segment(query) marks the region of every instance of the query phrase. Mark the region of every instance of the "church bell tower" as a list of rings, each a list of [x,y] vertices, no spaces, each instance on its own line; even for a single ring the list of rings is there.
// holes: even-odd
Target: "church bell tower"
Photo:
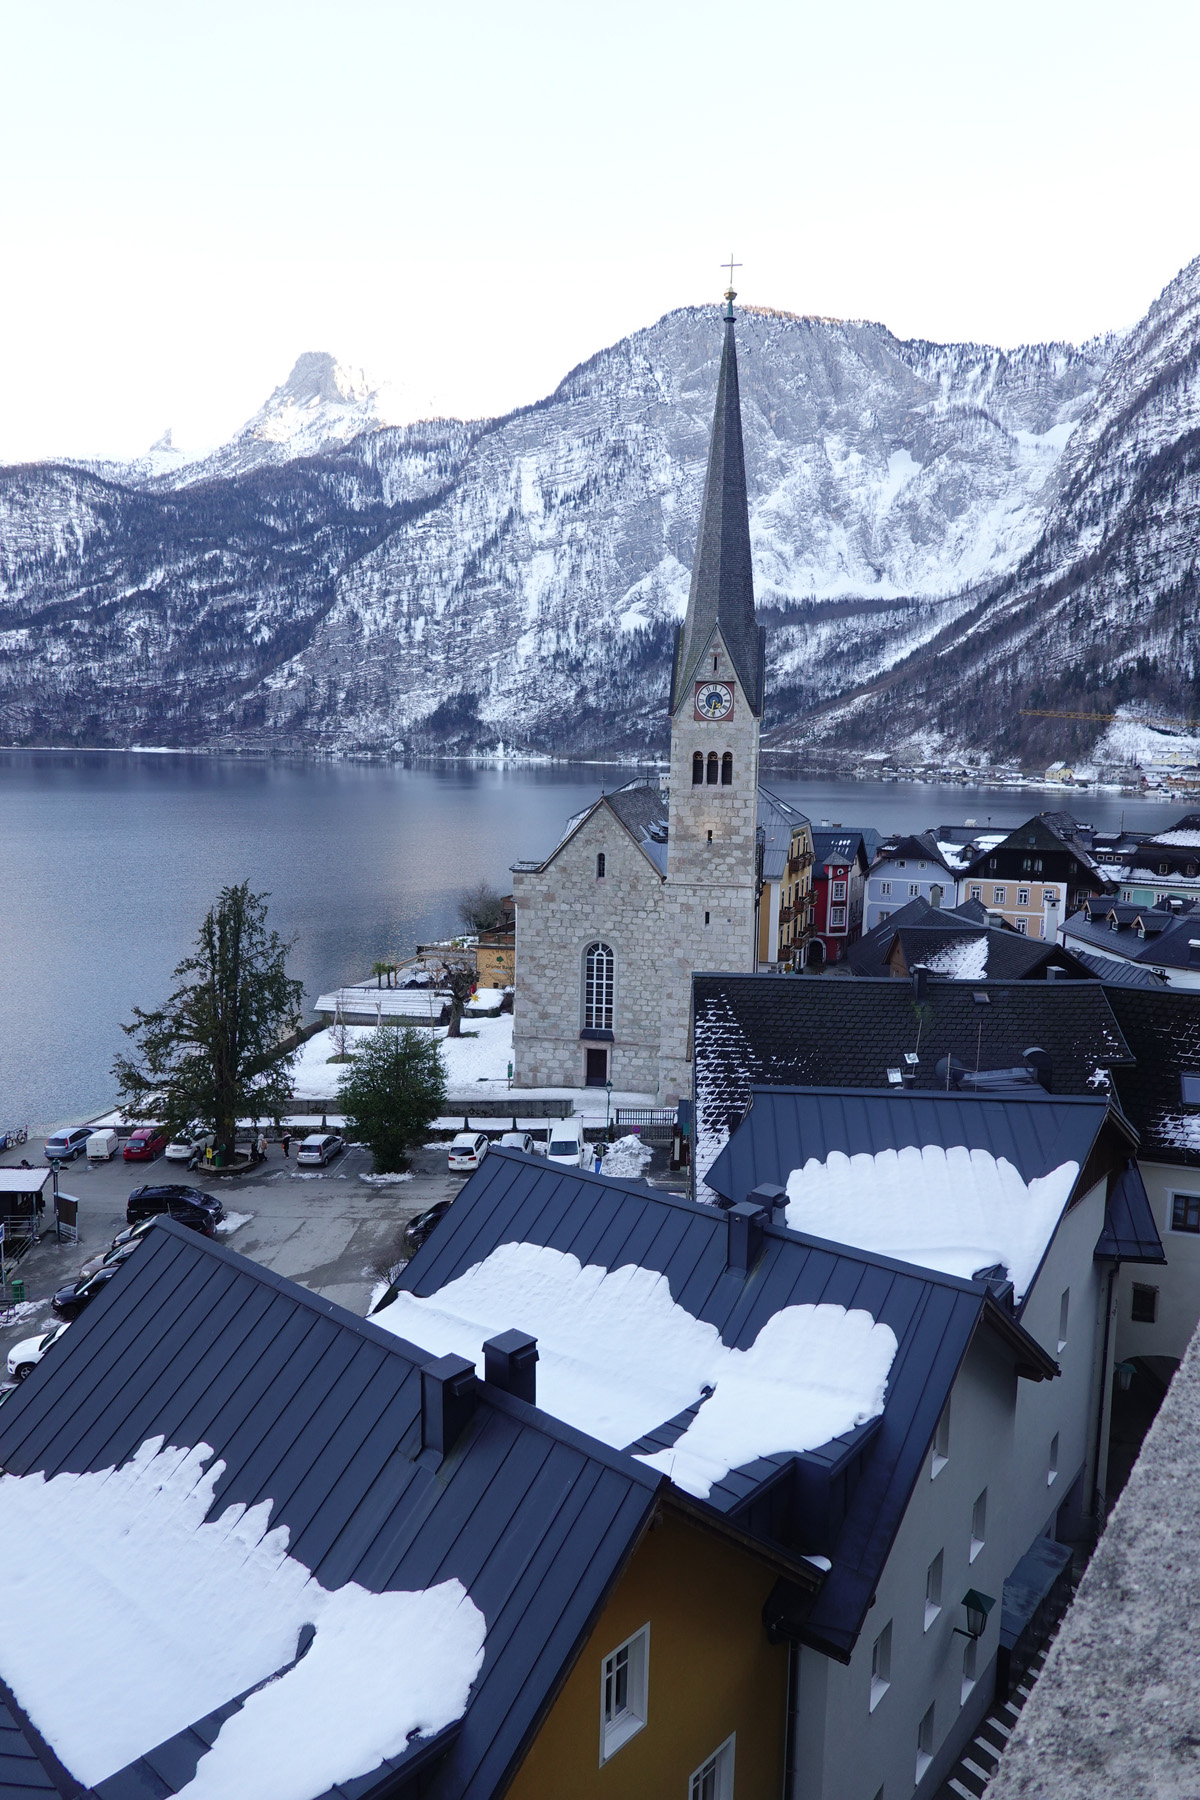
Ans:
[[[755,967],[755,925],[758,888],[757,811],[760,729],[763,706],[765,635],[755,615],[733,305],[736,295],[731,286],[725,295],[722,350],[713,427],[688,606],[677,642],[671,693],[671,746],[663,1021],[661,1038],[662,1098],[675,1098],[690,1093],[690,976],[695,969],[750,971]]]

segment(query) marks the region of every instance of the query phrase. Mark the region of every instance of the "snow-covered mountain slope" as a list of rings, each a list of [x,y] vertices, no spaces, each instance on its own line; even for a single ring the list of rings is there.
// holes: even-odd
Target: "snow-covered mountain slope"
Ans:
[[[374,389],[341,374],[331,358],[307,357],[235,440],[199,465],[121,480],[48,464],[0,472],[0,735],[19,741],[166,741],[382,749],[513,743],[568,752],[661,742],[670,645],[686,596],[715,386],[720,327],[716,309],[682,309],[589,360],[544,401],[499,420],[386,427]],[[1180,370],[1197,345],[1193,267],[1128,339],[1018,349],[898,341],[881,326],[745,310],[738,339],[757,590],[769,635],[771,713],[779,724],[807,715],[790,740],[896,738],[913,729],[984,717],[969,699],[972,681],[993,685],[1007,651],[1042,671],[1037,619],[1058,620],[1044,593],[1106,552],[1115,506],[1139,542],[1154,520],[1147,483],[1158,482],[1157,544],[1176,513],[1178,480],[1166,476],[1190,402]],[[979,730],[1001,745],[1023,674]],[[848,734],[844,704],[809,721],[807,714],[859,690]],[[890,683],[885,698],[860,691],[874,679]]]
[[[1036,716],[1052,712],[1110,713],[1127,704],[1153,716],[1195,717],[1200,703],[1197,554],[1200,543],[1200,258],[1174,280],[1123,342],[1072,436],[1050,485],[1044,526],[1037,541],[1006,578],[980,585],[958,619],[882,682],[799,729],[776,732],[776,741],[896,741],[903,736],[902,720],[955,748],[984,743],[1003,753],[1085,755],[1102,734],[1093,723]]]

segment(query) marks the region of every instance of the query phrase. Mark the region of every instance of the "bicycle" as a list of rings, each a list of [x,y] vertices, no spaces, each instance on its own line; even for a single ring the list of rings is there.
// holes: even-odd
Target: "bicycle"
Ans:
[[[28,1131],[26,1127],[20,1127],[0,1134],[0,1151],[15,1148],[26,1143],[28,1138]]]

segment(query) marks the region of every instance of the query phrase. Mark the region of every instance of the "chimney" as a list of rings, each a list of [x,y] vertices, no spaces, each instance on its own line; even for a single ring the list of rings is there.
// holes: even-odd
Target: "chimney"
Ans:
[[[931,886],[930,893],[930,901],[933,908],[937,909],[941,907],[944,891],[942,886],[936,883]]]
[[[1053,982],[1066,977],[1067,971],[1056,965],[1048,965],[1045,971],[1045,978],[1047,982]]]
[[[1039,1083],[1047,1093],[1052,1092],[1052,1063],[1049,1054],[1039,1047],[1034,1046],[1026,1049],[1023,1053],[1023,1061],[1035,1074]]]
[[[727,1270],[742,1276],[748,1275],[757,1262],[762,1249],[764,1228],[767,1222],[767,1216],[762,1207],[744,1201],[727,1209]]]
[[[432,1452],[438,1461],[450,1453],[475,1410],[475,1365],[463,1356],[448,1354],[423,1365],[421,1369],[421,1419],[423,1452]]]
[[[532,1405],[536,1403],[536,1365],[538,1360],[537,1339],[530,1334],[512,1329],[488,1340],[483,1345],[485,1375],[486,1383]]]
[[[925,964],[915,964],[911,972],[913,1000],[917,1004],[925,1003],[928,971]]]
[[[1200,966],[1200,939],[1188,939],[1189,961],[1189,966]]]
[[[776,1223],[782,1225],[786,1223],[787,1192],[785,1188],[774,1184],[764,1183],[755,1188],[747,1197],[747,1205],[760,1208],[767,1214],[767,1223]]]

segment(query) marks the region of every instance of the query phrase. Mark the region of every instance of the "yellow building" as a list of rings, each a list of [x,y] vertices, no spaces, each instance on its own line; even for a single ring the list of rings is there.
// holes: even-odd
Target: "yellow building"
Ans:
[[[806,820],[792,831],[781,887],[781,902],[779,911],[777,959],[783,967],[804,968],[814,923],[813,875],[814,851],[811,824]]]

